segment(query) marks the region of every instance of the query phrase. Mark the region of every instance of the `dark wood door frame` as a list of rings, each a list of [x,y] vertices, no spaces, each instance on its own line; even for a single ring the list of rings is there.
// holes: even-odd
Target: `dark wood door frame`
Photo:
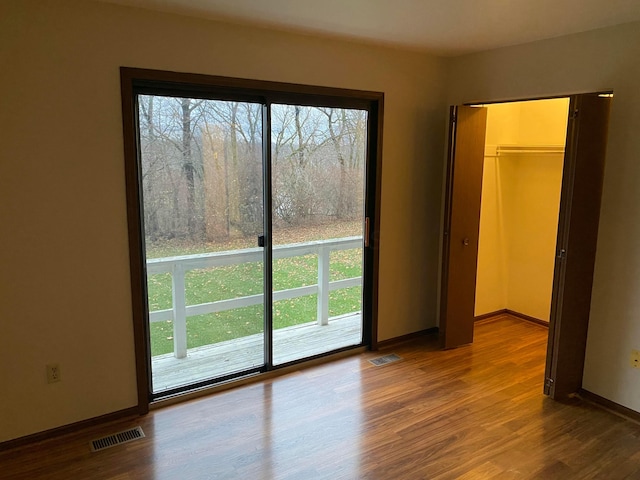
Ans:
[[[564,397],[579,390],[582,381],[593,279],[602,188],[611,92],[596,92],[589,94],[584,94],[552,98],[569,98],[570,102],[562,185],[553,287],[544,393],[556,399]],[[455,122],[451,121],[449,136],[449,149],[445,190],[445,206],[443,232],[447,233],[451,222],[451,206],[456,138]],[[446,332],[448,284],[450,280],[450,240],[443,234],[440,310],[440,329]],[[530,98],[516,101],[540,100],[545,98]],[[455,107],[451,107],[451,117],[455,115]]]
[[[367,91],[243,79],[206,75],[120,67],[123,123],[123,129],[132,301],[138,401],[137,408],[140,415],[148,412],[151,399],[150,388],[150,355],[146,276],[143,219],[141,214],[142,190],[138,158],[139,144],[139,135],[137,127],[137,94],[144,93],[172,96],[188,95],[195,98],[226,99],[272,103],[283,103],[345,108],[357,108],[367,110],[369,114],[367,129],[367,159],[365,211],[367,226],[364,251],[363,320],[364,344],[371,349],[377,349],[378,313],[379,236],[381,193],[382,140],[384,93]]]

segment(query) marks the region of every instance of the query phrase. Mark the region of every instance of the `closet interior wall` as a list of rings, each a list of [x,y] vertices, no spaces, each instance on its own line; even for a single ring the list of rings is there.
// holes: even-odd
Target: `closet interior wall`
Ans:
[[[549,321],[559,207],[569,102],[568,98],[554,99],[489,105],[485,149],[480,226],[475,311],[476,316],[507,310],[545,321]]]

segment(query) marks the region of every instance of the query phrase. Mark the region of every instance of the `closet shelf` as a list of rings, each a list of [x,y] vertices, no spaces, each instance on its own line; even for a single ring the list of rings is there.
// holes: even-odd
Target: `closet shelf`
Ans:
[[[485,145],[485,157],[498,157],[504,155],[535,155],[558,154],[564,154],[565,149],[563,145]]]

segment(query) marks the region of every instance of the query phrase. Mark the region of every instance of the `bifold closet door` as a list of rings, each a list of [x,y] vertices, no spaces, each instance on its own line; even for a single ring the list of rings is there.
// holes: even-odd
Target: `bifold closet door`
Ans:
[[[445,205],[445,223],[443,244],[442,287],[440,318],[440,335],[444,348],[451,348],[471,343],[473,339],[475,294],[479,231],[487,108],[481,107],[458,106],[451,109],[450,122],[450,132]]]
[[[569,115],[558,232],[557,246],[546,370],[545,392],[554,398],[561,398],[577,391],[581,387],[584,364],[594,271],[608,129],[611,99],[612,95],[593,93],[573,96],[570,100]]]

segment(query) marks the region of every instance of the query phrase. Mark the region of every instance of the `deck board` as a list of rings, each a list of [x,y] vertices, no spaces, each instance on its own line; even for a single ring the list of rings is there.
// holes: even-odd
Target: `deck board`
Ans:
[[[264,364],[263,334],[255,334],[249,336],[205,346],[189,349],[186,358],[179,359],[174,357],[172,353],[152,357],[152,376],[154,393],[160,393],[169,389],[254,368]],[[362,338],[362,325],[360,312],[331,318],[328,325],[321,326],[314,322],[275,330],[273,334],[274,342],[273,354],[275,366],[348,346],[361,344]]]

